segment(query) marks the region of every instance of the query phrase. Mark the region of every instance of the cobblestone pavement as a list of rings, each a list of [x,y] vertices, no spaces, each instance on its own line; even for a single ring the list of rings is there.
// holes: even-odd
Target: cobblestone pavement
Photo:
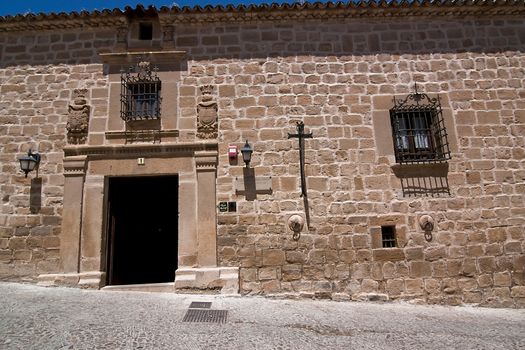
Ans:
[[[97,291],[62,288],[44,288],[25,284],[0,283],[0,349],[251,349],[466,349],[525,349],[525,310],[410,305],[401,303],[387,303],[383,304],[301,300],[280,300],[255,297],[230,297],[215,295]],[[181,322],[192,301],[212,301],[211,310],[228,310],[226,323],[207,323]]]

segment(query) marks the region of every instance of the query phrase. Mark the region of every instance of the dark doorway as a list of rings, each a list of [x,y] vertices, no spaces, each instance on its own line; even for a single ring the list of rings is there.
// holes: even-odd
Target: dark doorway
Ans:
[[[122,177],[109,179],[108,206],[107,272],[107,284],[114,285],[173,282],[177,268],[178,218],[178,176],[156,176],[154,177]]]

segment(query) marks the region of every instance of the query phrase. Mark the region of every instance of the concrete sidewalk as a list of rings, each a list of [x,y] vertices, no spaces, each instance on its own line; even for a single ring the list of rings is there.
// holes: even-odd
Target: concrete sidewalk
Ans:
[[[507,349],[525,349],[525,310],[413,305],[398,303],[383,304],[302,300],[279,300],[256,297],[230,297],[218,295],[203,295],[101,291],[60,288],[46,288],[22,284],[0,283],[0,349],[273,349]],[[227,310],[226,323],[181,322],[193,301],[212,302],[210,310]]]

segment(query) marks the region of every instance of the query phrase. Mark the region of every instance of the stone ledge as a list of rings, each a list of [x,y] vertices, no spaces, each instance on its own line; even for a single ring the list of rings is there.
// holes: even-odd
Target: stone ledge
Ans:
[[[38,285],[43,286],[67,286],[84,288],[97,289],[101,288],[102,284],[105,279],[105,273],[98,271],[91,271],[93,272],[74,273],[52,274],[42,274],[38,276]]]
[[[175,290],[180,289],[220,289],[221,294],[239,294],[239,267],[209,267],[207,268],[180,268],[176,270],[175,285]]]
[[[174,282],[169,282],[167,283],[152,283],[142,284],[120,285],[111,285],[101,288],[101,290],[108,291],[126,291],[149,292],[174,292]]]
[[[138,139],[139,141],[145,138],[152,139],[152,140],[157,138],[161,139],[164,137],[179,137],[179,130],[170,129],[168,130],[141,130],[119,131],[109,131],[105,132],[105,138],[108,140],[117,140]]]

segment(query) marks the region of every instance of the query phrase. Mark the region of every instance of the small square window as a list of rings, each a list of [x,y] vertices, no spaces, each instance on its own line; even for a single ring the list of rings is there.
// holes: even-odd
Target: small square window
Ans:
[[[143,23],[139,23],[139,40],[152,40],[153,36],[153,27],[152,23],[148,22],[141,22]]]
[[[228,202],[228,212],[236,212],[237,210],[236,202]]]
[[[396,247],[395,226],[381,226],[382,243],[382,247],[385,248],[391,248]]]

